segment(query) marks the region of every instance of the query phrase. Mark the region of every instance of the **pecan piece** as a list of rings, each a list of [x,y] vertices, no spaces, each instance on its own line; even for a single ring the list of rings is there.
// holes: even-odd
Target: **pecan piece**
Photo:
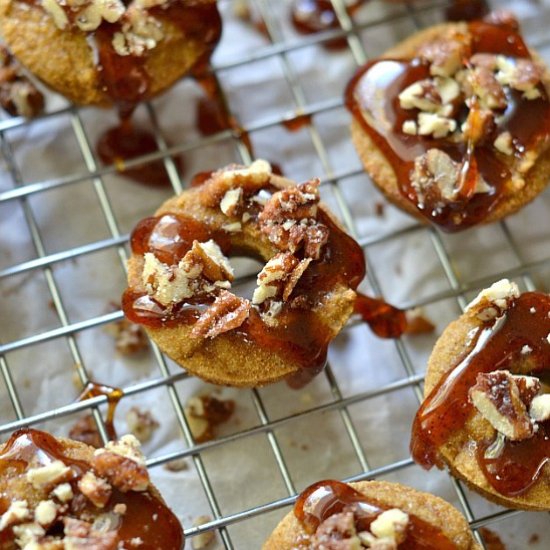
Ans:
[[[112,493],[112,487],[103,479],[97,477],[92,471],[87,471],[78,482],[78,487],[82,494],[84,494],[97,508],[102,508],[106,505],[110,498]]]
[[[44,96],[24,74],[19,64],[11,54],[5,47],[0,45],[0,106],[9,114],[13,116],[22,116],[28,118],[36,117],[44,111]]]
[[[356,531],[354,514],[351,510],[332,515],[320,524],[312,538],[312,548],[325,548],[328,550],[352,550],[360,548],[360,542]]]
[[[258,218],[261,230],[278,249],[294,253],[303,245],[305,255],[314,259],[318,259],[322,248],[328,240],[328,228],[316,221],[319,198],[318,187],[320,183],[319,180],[312,180],[294,187],[285,188],[273,194],[266,203]]]
[[[521,399],[520,392],[514,376],[508,371],[498,370],[487,373],[479,373],[474,386],[470,388],[469,393],[470,400],[483,417],[499,432],[509,439],[515,441],[527,439],[533,436],[534,428],[524,403]]]
[[[420,56],[427,60],[431,63],[430,68],[430,74],[440,76],[451,76],[461,68],[462,64],[462,60],[466,55],[468,46],[463,35],[456,33],[451,36],[434,40],[422,46],[419,51]]]
[[[92,459],[92,467],[98,475],[107,479],[111,484],[122,492],[135,491],[146,491],[149,485],[149,477],[145,465],[139,463],[131,459],[107,450],[98,450]]]
[[[242,325],[249,316],[250,306],[250,302],[225,290],[221,290],[214,302],[199,318],[192,329],[191,336],[197,338],[213,338],[225,332],[235,329]]]
[[[477,66],[467,72],[465,85],[470,87],[472,91],[478,98],[482,107],[490,109],[504,109],[507,105],[507,99],[502,85],[492,71],[482,66]]]
[[[116,530],[103,532],[94,529],[92,524],[87,522],[69,517],[63,518],[65,539],[64,537],[64,548],[67,550],[115,550],[117,547],[118,536]]]

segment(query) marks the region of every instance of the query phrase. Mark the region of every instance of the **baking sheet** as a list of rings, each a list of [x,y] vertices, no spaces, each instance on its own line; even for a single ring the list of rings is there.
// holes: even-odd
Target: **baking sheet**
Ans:
[[[428,303],[424,311],[437,326],[435,334],[403,338],[400,345],[374,337],[366,326],[356,322],[336,339],[329,352],[333,385],[324,374],[303,390],[291,391],[282,383],[258,391],[222,389],[220,394],[237,402],[234,418],[217,430],[220,437],[238,434],[261,424],[256,400],[260,397],[269,422],[296,415],[273,430],[296,491],[321,478],[345,478],[363,471],[338,410],[307,414],[311,408],[374,390],[423,370],[436,336],[461,312],[435,246],[443,245],[461,284],[490,282],[501,273],[535,261],[536,265],[530,272],[537,288],[548,291],[548,253],[550,241],[550,191],[505,223],[439,238],[388,204],[378,216],[382,200],[361,170],[348,134],[349,116],[343,107],[327,108],[341,99],[342,87],[357,66],[350,51],[330,53],[318,45],[291,48],[284,58],[273,54],[267,38],[234,16],[233,2],[221,2],[225,34],[213,60],[230,106],[243,126],[260,128],[251,134],[256,156],[279,163],[287,176],[300,181],[317,175],[326,182],[336,175],[346,174],[335,187],[325,182],[320,193],[336,214],[346,221],[345,203],[360,241],[373,244],[366,248],[371,275],[387,299],[400,306]],[[62,326],[47,283],[55,283],[69,324],[107,313],[110,301],[118,301],[126,281],[115,247],[54,264],[50,279],[39,269],[0,279],[0,344],[8,343]],[[73,382],[75,352],[92,379],[123,388],[162,377],[152,350],[132,359],[116,354],[113,337],[100,326],[76,334],[72,353],[65,337],[9,352],[4,358],[15,384],[25,416],[41,413],[70,403],[79,393]],[[87,138],[92,145],[99,134],[116,120],[113,112],[85,108],[72,115],[62,97],[48,94],[48,112],[57,114],[4,132],[24,185],[89,173],[75,130],[81,122]],[[214,446],[200,454],[222,516],[233,514],[289,496],[267,436],[259,433]],[[93,179],[84,177],[81,181],[31,195],[27,202],[46,255],[69,250],[112,237]],[[347,409],[370,469],[407,459],[410,424],[418,404],[413,386],[356,402]],[[186,144],[184,185],[193,173],[241,160],[232,138],[202,141],[195,128],[195,104],[202,92],[194,82],[184,81],[152,103],[162,134],[171,144]],[[120,435],[126,432],[125,414],[132,405],[151,411],[160,426],[143,449],[152,460],[186,448],[166,387],[161,387],[124,398],[117,409],[116,426]],[[356,16],[357,25],[370,22],[360,33],[367,55],[375,56],[416,29],[413,18],[402,4],[371,1]],[[151,477],[187,528],[198,515],[212,515],[193,460],[188,458],[186,471],[170,472],[160,465],[151,469]],[[151,214],[172,192],[138,185],[116,174],[103,177],[106,194],[121,234],[129,232],[138,220]],[[0,201],[0,270],[37,258],[22,201]],[[550,548],[547,513],[515,515],[491,526],[511,548]],[[545,35],[550,19],[550,2],[513,2],[529,43],[537,44],[543,57],[550,62],[550,44]],[[409,466],[384,476],[437,494],[460,507],[455,491],[446,473]],[[280,509],[228,526],[234,548],[258,548],[287,509]],[[298,45],[301,39],[287,22],[288,1],[262,3],[274,13],[275,31],[281,39],[275,47]],[[317,111],[311,126],[292,133],[277,122],[296,112],[298,100]],[[182,403],[196,393],[213,391],[213,387],[191,377],[175,384]],[[502,510],[465,490],[476,518]],[[64,436],[81,413],[37,425]],[[0,382],[0,425],[15,419],[5,385]],[[0,155],[0,194],[15,187],[5,156]],[[422,11],[416,16],[422,27],[440,20],[441,9]],[[152,126],[149,110],[142,106],[137,113],[141,124]],[[372,286],[365,282],[361,288],[372,293]],[[168,362],[171,373],[182,371]],[[214,548],[223,548],[218,535]],[[432,301],[439,294],[449,297]]]

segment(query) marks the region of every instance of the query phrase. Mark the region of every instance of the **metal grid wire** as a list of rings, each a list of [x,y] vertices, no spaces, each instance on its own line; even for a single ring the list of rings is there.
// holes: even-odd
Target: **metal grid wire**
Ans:
[[[0,150],[13,182],[13,188],[0,192],[0,205],[16,201],[21,205],[36,253],[35,258],[0,270],[0,281],[15,275],[38,271],[43,273],[60,326],[6,343],[0,343],[0,371],[17,420],[0,425],[0,435],[5,435],[20,427],[34,425],[81,411],[91,411],[103,440],[108,438],[99,406],[106,403],[106,397],[101,396],[31,416],[26,415],[6,356],[11,352],[56,339],[65,340],[83,385],[90,380],[89,369],[80,352],[76,337],[80,332],[120,320],[123,314],[118,311],[70,323],[52,267],[56,264],[107,249],[115,249],[124,270],[128,235],[120,233],[118,222],[102,179],[115,171],[112,167],[101,167],[97,161],[79,109],[71,106],[45,114],[42,118],[68,116],[88,172],[33,182],[24,181],[8,136],[9,131],[35,123],[16,118],[0,120]],[[395,346],[403,368],[403,377],[381,387],[344,397],[329,364],[321,376],[325,376],[331,389],[332,401],[271,420],[259,390],[250,390],[255,410],[259,420],[259,425],[201,444],[194,443],[175,384],[189,377],[184,371],[171,375],[164,357],[153,344],[154,359],[160,370],[160,377],[123,388],[125,397],[141,394],[162,387],[167,389],[187,449],[150,459],[148,465],[153,467],[187,456],[193,461],[214,519],[202,525],[184,529],[187,538],[209,530],[218,530],[225,549],[235,548],[226,526],[288,506],[295,501],[296,489],[275,432],[280,427],[299,418],[306,419],[321,412],[338,411],[360,466],[360,472],[345,481],[379,478],[412,466],[411,458],[372,468],[350,414],[352,405],[411,387],[420,403],[423,375],[416,373],[404,343],[396,339]],[[356,65],[362,65],[368,58],[360,36],[364,30],[407,19],[420,29],[422,13],[441,9],[447,4],[440,2],[407,5],[406,11],[385,19],[368,21],[358,26],[348,14],[343,0],[333,0],[341,28],[290,41],[281,36],[271,3],[266,0],[257,0],[255,4],[265,22],[270,45],[225,65],[213,67],[214,73],[272,59],[279,59],[294,102],[294,112],[248,124],[244,129],[249,134],[278,125],[304,115],[317,115],[343,108],[342,98],[338,97],[311,104],[307,99],[290,57],[292,52],[336,38],[345,37]],[[268,503],[223,516],[201,452],[263,433],[267,439],[288,496]],[[54,253],[47,252],[39,226],[29,202],[30,198],[51,189],[64,187],[91,179],[110,233],[109,238]],[[466,293],[484,286],[501,277],[521,278],[526,289],[536,289],[531,272],[550,265],[550,257],[528,262],[522,256],[520,243],[515,241],[506,222],[500,223],[501,230],[517,261],[515,266],[490,276],[464,282],[460,280],[440,233],[432,227],[428,229],[412,221],[405,228],[375,237],[358,239],[368,259],[370,248],[393,239],[401,239],[423,230],[430,240],[447,280],[449,289],[432,293],[425,298],[400,306],[416,308],[453,298],[462,310],[467,302]],[[169,147],[165,141],[153,106],[147,103],[146,110],[158,144],[158,152],[127,162],[128,168],[162,158],[175,193],[184,189],[172,156],[232,139],[243,164],[252,160],[240,133],[227,130],[210,137]],[[322,185],[331,187],[349,233],[358,237],[351,209],[338,183],[361,174],[360,170],[338,172],[334,167],[322,138],[318,122],[313,118],[307,129],[316,154],[326,175]],[[479,542],[483,545],[478,529],[519,513],[514,511],[501,511],[476,518],[461,484],[453,479],[453,485],[462,508]],[[367,280],[376,294],[383,295],[376,268],[370,267]]]

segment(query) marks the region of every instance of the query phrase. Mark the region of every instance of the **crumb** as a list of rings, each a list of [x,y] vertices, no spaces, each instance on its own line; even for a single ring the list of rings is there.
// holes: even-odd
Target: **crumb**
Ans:
[[[195,396],[190,398],[185,407],[185,415],[187,419],[192,433],[197,443],[202,443],[211,440],[215,438],[215,427],[228,421],[234,413],[236,403],[232,400],[226,400],[218,399],[211,394],[209,395]]]
[[[150,440],[154,431],[159,427],[159,423],[148,410],[142,410],[137,407],[131,407],[126,414],[126,419],[129,430],[142,443],[146,442]]]
[[[537,534],[535,533],[531,535],[528,542],[531,545],[537,544],[540,540],[540,536]]]
[[[172,472],[176,472],[188,470],[189,469],[189,465],[186,459],[182,458],[180,459],[176,459],[166,463],[163,467],[167,470]]]
[[[384,217],[385,213],[385,203],[379,201],[375,203],[375,215],[378,217]]]
[[[200,550],[207,547],[212,544],[215,539],[215,533],[212,531],[206,531],[192,538],[191,543],[194,550]],[[193,521],[193,525],[197,527],[212,520],[210,516],[203,515],[198,517]]]
[[[116,322],[105,326],[105,331],[111,334],[115,340],[115,347],[118,353],[124,356],[129,356],[136,355],[143,352],[148,349],[148,340],[145,332],[142,327],[124,318]],[[109,306],[109,311],[118,311],[121,307],[114,302],[110,302]]]
[[[70,430],[69,433],[69,438],[79,441],[97,448],[102,448],[103,443],[95,421],[92,415],[86,415],[77,420]]]
[[[300,449],[303,451],[307,451],[305,452],[309,451],[310,448],[309,445],[305,444],[301,444],[300,447]]]
[[[506,548],[497,534],[491,530],[487,528],[481,528],[479,531],[484,541],[486,550],[506,550]]]

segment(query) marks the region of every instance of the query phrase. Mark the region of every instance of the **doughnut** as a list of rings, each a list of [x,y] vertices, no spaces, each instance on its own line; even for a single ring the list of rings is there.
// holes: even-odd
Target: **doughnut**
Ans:
[[[347,86],[344,99],[352,115],[351,134],[353,142],[368,175],[389,201],[425,223],[433,223],[449,233],[480,224],[491,223],[515,212],[538,195],[547,186],[550,167],[550,103],[548,97],[550,78],[547,70],[535,53],[528,49],[518,31],[516,22],[509,14],[495,13],[480,21],[440,24],[418,32],[358,70]]]
[[[297,386],[321,369],[326,361],[327,346],[353,312],[357,286],[365,274],[364,256],[360,247],[319,200],[319,179],[299,184],[273,174],[267,161],[258,160],[248,167],[232,165],[212,173],[206,181],[165,202],[152,217],[140,222],[131,235],[132,254],[128,264],[128,288],[122,298],[123,311],[130,321],[142,324],[161,350],[191,373],[213,383],[234,386],[258,386],[286,378]],[[255,257],[264,264],[251,300],[231,293],[234,270],[227,256]]]
[[[49,86],[75,103],[100,106],[134,104],[159,94],[196,66],[207,62],[221,35],[221,20],[214,0],[133,0],[126,2],[119,0],[0,0],[0,32],[11,51],[27,68]]]
[[[511,508],[550,511],[550,295],[540,292],[520,293],[516,284],[503,279],[480,293],[460,318],[449,325],[436,344],[428,363],[423,402],[414,420],[411,447],[414,460],[426,468],[447,466],[453,474],[490,500]]]
[[[151,484],[137,439],[130,435],[108,443],[105,448],[97,449],[73,440],[55,437],[45,432],[32,429],[23,429],[14,433],[0,449],[0,548],[7,550],[22,548],[29,550],[89,549],[114,550],[118,548],[149,550],[161,548],[165,550],[181,550],[184,540],[182,528],[177,518],[167,507],[155,487]]]
[[[355,549],[390,550],[420,548],[428,550],[476,550],[481,548],[474,540],[466,519],[452,506],[441,498],[399,484],[382,481],[368,481],[346,484],[338,481],[326,480],[313,484],[300,494],[292,512],[288,513],[278,525],[263,546],[263,550],[304,550]]]

